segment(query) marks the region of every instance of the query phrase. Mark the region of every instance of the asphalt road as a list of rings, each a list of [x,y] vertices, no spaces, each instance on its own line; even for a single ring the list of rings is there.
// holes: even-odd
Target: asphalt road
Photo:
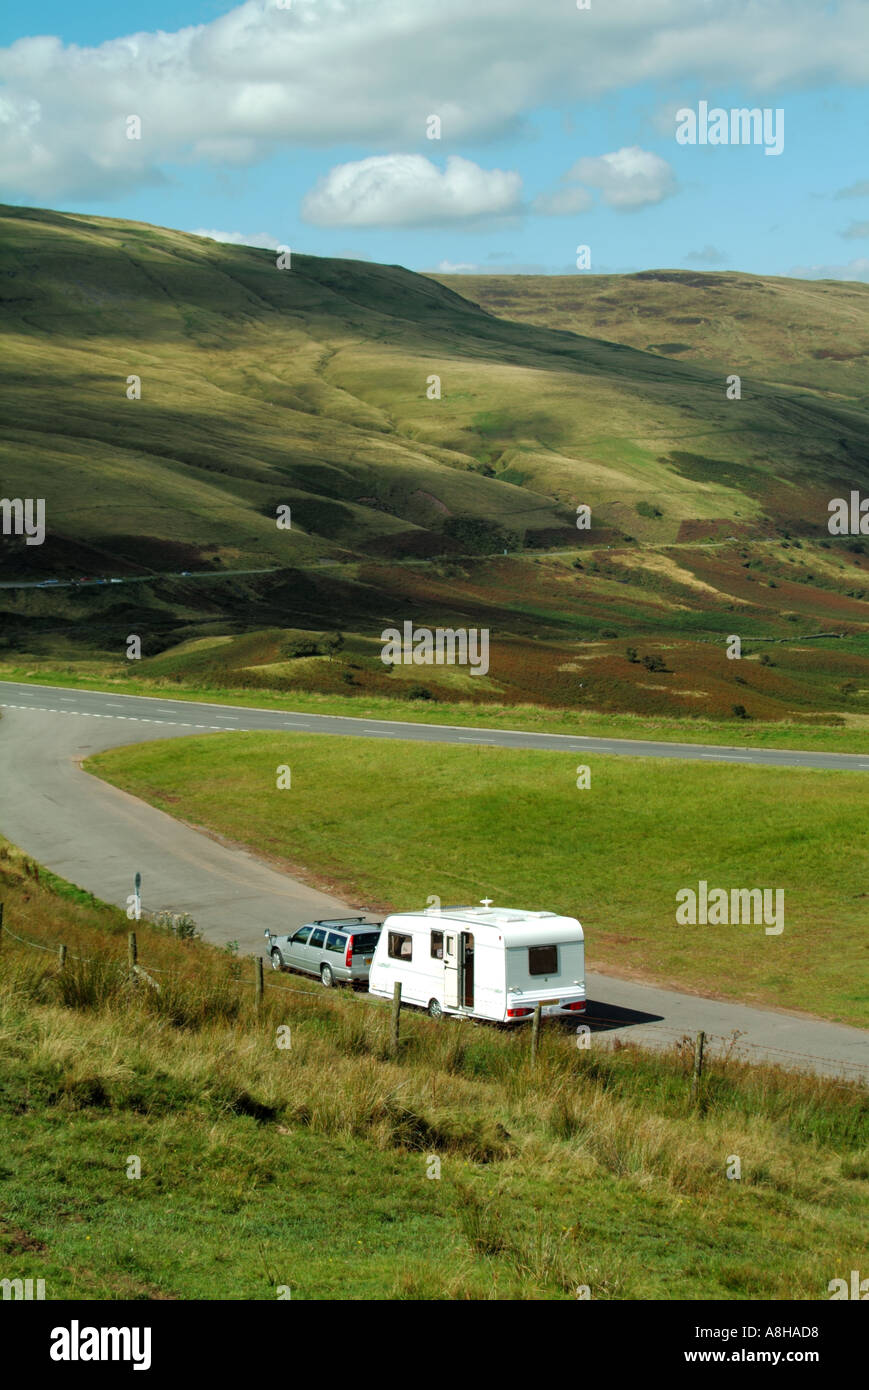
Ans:
[[[576,751],[610,752],[609,741],[439,728],[295,715],[31,686],[0,684],[0,832],[59,875],[122,907],[126,905],[137,869],[143,876],[143,906],[190,912],[209,940],[219,945],[236,939],[242,952],[263,952],[263,929],[286,931],[313,917],[362,911],[366,904],[347,904],[281,874],[249,852],[219,842],[82,771],[78,761],[101,749],[130,743],[228,729],[272,728],[410,738],[435,734],[435,741],[495,742],[508,747],[553,747]],[[869,1078],[869,1033],[785,1012],[757,1009],[592,973],[587,981],[594,1046],[628,1038],[652,1047],[666,1047],[682,1036],[704,1028],[711,1052],[720,1052],[737,1032],[736,1054],[834,1076]],[[617,751],[655,750],[641,743]]]
[[[516,749],[545,749],[582,754],[592,753],[854,771],[869,771],[869,755],[714,746],[497,730],[267,710],[154,697],[69,689],[23,683],[0,682],[0,709],[38,709],[57,714],[77,713],[93,717],[139,723],[153,722],[168,730],[177,725],[185,731],[208,729],[259,731],[273,730],[433,742],[481,744]],[[133,733],[123,742],[137,741]]]

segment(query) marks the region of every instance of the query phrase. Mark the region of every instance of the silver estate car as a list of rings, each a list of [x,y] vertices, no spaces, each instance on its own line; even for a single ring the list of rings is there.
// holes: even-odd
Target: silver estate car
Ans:
[[[276,970],[288,968],[319,977],[324,986],[329,987],[340,981],[367,986],[371,962],[380,933],[381,923],[366,922],[363,917],[320,920],[306,924],[294,932],[285,935],[273,934],[266,928],[272,967]]]

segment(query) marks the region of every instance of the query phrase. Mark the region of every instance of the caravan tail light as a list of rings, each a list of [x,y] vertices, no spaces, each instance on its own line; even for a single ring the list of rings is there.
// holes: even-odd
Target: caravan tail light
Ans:
[[[586,1001],[581,1001],[575,1002],[564,1005],[564,1009],[572,1011],[585,1011],[586,1007]]]
[[[348,936],[345,957],[345,967],[350,968],[352,967],[353,944],[354,939],[352,935]]]
[[[529,1008],[515,1008],[507,1010],[507,1018],[516,1018],[530,1015],[533,1011]]]

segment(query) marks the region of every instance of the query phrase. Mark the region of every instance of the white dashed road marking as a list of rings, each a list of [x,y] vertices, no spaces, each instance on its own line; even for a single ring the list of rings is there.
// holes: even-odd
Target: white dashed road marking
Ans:
[[[223,732],[227,731],[219,725],[210,726],[202,724],[196,724],[186,721],[156,719],[133,716],[112,715],[87,711],[60,710],[48,707],[41,707],[0,702],[0,708],[25,710],[33,712],[46,712],[54,714],[70,714],[85,717],[107,718],[164,725],[170,725],[202,730]]]

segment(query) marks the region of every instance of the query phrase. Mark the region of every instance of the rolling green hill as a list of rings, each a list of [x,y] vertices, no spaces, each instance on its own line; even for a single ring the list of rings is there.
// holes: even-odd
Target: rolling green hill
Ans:
[[[497,654],[486,682],[429,682],[438,698],[725,718],[743,706],[752,718],[869,718],[869,542],[828,536],[828,501],[855,488],[869,493],[869,403],[861,353],[869,340],[869,292],[863,287],[650,271],[640,277],[454,278],[450,286],[394,266],[293,255],[291,269],[277,269],[275,254],[140,224],[15,207],[0,210],[0,297],[5,371],[0,383],[0,496],[45,498],[47,534],[41,546],[13,536],[0,545],[0,583],[47,577],[126,576],[148,582],[90,590],[0,589],[0,651],[73,660],[85,651],[127,666],[122,643],[130,632],[143,633],[145,659],[160,657],[176,645],[211,637],[259,635],[252,645],[224,647],[207,676],[229,687],[386,692],[375,645],[384,623],[475,624],[491,628]],[[281,632],[340,629],[358,638],[352,663],[285,661]],[[728,633],[785,645],[743,677],[722,652]],[[202,656],[181,644],[171,676],[202,680]],[[650,675],[626,654],[632,642],[656,664]],[[741,400],[727,400],[724,376],[743,376]],[[591,506],[591,530],[577,530],[576,507]],[[290,506],[292,529],[279,529],[278,508]],[[127,399],[128,378],[140,378],[141,399]],[[802,643],[833,631],[832,648]]]
[[[296,563],[324,553],[428,554],[461,549],[455,518],[471,517],[501,526],[527,541],[573,543],[576,504],[591,504],[596,537],[624,528],[638,501],[653,499],[667,518],[661,541],[698,522],[713,535],[718,521],[749,534],[781,520],[816,535],[826,526],[828,497],[869,482],[868,409],[860,398],[832,401],[748,378],[740,402],[727,401],[720,371],[619,344],[494,317],[440,284],[397,267],[294,256],[291,270],[277,270],[273,253],[126,222],[7,207],[2,218],[3,345],[7,366],[0,404],[4,424],[1,461],[4,495],[45,496],[50,538],[44,549],[7,547],[6,571],[26,561],[42,570],[86,563],[166,568],[214,560],[244,565]],[[274,512],[283,503],[293,508],[293,531],[277,530]],[[141,400],[126,399],[127,377],[141,377]],[[431,375],[441,378],[441,400],[426,398]]]
[[[453,275],[432,278],[504,319],[601,337],[676,360],[702,362],[724,373],[748,373],[867,406],[869,392],[869,285],[860,282],[810,281],[727,272],[649,270],[634,274],[597,276]]]

